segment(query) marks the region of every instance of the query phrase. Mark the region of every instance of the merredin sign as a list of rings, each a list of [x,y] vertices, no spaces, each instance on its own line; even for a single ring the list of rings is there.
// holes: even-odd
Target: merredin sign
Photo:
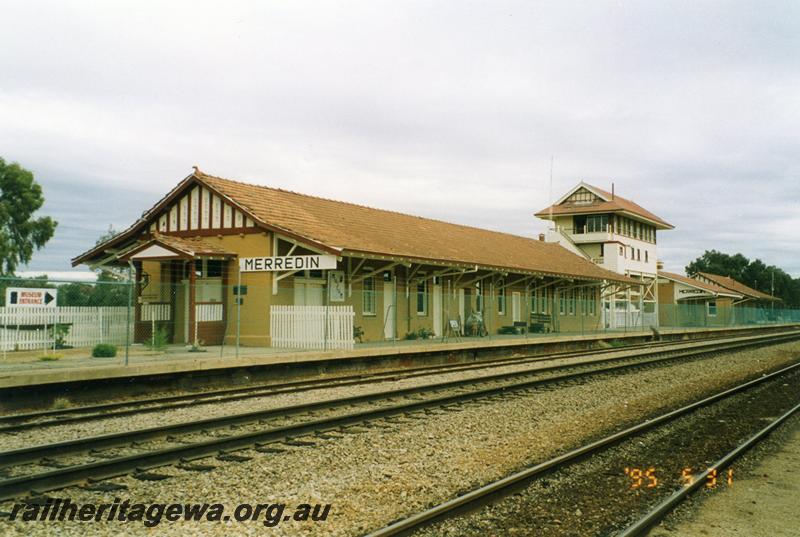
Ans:
[[[328,255],[300,255],[296,256],[266,257],[241,258],[239,259],[240,272],[282,271],[291,270],[314,270],[335,269],[337,262],[336,256]]]

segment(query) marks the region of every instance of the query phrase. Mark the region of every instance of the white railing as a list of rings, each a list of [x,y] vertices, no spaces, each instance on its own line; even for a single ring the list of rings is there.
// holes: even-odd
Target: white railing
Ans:
[[[273,347],[297,348],[306,349],[352,349],[354,345],[353,331],[354,311],[352,306],[283,306],[275,305],[270,307],[270,334]]]
[[[631,329],[648,330],[651,326],[658,327],[658,313],[643,313],[639,311],[616,311],[614,314],[614,324],[609,328],[622,329]]]
[[[206,322],[223,321],[223,307],[222,303],[201,303],[196,305],[196,320],[199,322]]]
[[[141,321],[171,321],[171,303],[146,303],[141,305]]]
[[[65,326],[69,327],[64,338],[64,344],[73,347],[86,347],[101,343],[109,343],[119,345],[125,344],[128,335],[132,335],[132,322],[128,325],[128,314],[127,307],[27,307],[23,308],[13,307],[0,307],[0,349],[8,351],[52,348],[55,342],[54,338],[53,325]]]

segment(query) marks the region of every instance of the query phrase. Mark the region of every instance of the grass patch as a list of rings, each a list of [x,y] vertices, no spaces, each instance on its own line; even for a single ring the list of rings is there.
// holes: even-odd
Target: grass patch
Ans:
[[[72,405],[69,399],[65,397],[58,397],[52,401],[51,408],[55,410],[68,408],[72,406]]]
[[[45,362],[56,361],[60,360],[63,356],[56,354],[49,354],[45,355],[39,356],[38,360],[41,361]]]

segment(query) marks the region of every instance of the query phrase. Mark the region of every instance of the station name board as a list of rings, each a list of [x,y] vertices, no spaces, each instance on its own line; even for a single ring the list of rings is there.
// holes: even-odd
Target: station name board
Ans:
[[[318,270],[335,269],[337,262],[336,256],[330,255],[300,255],[296,256],[263,257],[241,258],[239,261],[240,272],[284,271],[291,270]]]

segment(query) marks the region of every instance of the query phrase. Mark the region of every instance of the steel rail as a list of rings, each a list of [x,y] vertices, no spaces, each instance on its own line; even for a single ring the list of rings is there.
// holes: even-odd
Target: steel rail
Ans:
[[[659,504],[644,516],[618,534],[618,537],[633,537],[644,535],[646,531],[658,522],[676,506],[693,492],[704,485],[708,475],[713,471],[723,469],[730,465],[733,461],[765,438],[779,426],[800,410],[800,403],[779,417],[718,460],[709,468],[703,472],[693,476],[694,480],[691,484],[675,492],[669,497]]]
[[[143,398],[102,404],[38,411],[0,416],[0,424],[48,417],[106,411],[131,406],[188,401],[187,405],[199,403],[204,399],[212,399],[208,402],[219,402],[214,399],[230,395],[241,395],[245,397],[259,397],[261,393],[250,396],[250,392],[257,392],[263,390],[266,395],[288,391],[302,391],[322,388],[345,386],[367,382],[396,380],[400,378],[409,378],[445,372],[486,368],[553,360],[579,356],[591,356],[611,353],[687,345],[693,343],[688,341],[670,341],[668,342],[651,342],[611,348],[556,352],[539,355],[526,355],[507,358],[490,359],[470,363],[430,365],[384,371],[335,376],[325,378],[311,379],[207,391],[199,393]],[[704,338],[695,342],[703,343],[715,340],[737,340],[750,337],[768,337],[791,332],[787,331],[769,334],[748,336]],[[53,424],[77,421],[77,416],[62,420],[53,420]],[[0,432],[15,429],[0,426]]]
[[[126,456],[62,468],[33,475],[10,478],[0,482],[0,500],[12,498],[24,492],[56,489],[90,480],[103,479],[162,465],[210,456],[229,450],[235,450],[309,434],[322,432],[364,423],[369,421],[426,409],[430,407],[447,405],[486,396],[511,393],[537,384],[542,385],[617,370],[636,367],[641,364],[624,364],[601,370],[587,371],[530,381],[511,387],[507,385],[465,393],[453,394],[436,398],[410,402],[290,425],[213,439]],[[58,444],[52,444],[48,446],[57,448]]]
[[[163,411],[199,405],[233,401],[281,394],[397,380],[460,371],[492,368],[556,360],[577,356],[590,356],[643,349],[662,352],[687,348],[698,348],[702,345],[717,345],[721,342],[711,339],[721,339],[725,342],[771,339],[793,333],[782,333],[731,338],[708,338],[698,342],[694,345],[690,342],[651,343],[620,348],[557,353],[541,356],[527,356],[487,361],[483,363],[455,364],[451,366],[424,366],[407,370],[398,370],[367,375],[362,374],[328,379],[318,379],[252,387],[228,389],[202,393],[151,398],[129,401],[5,416],[0,417],[0,423],[11,423],[7,425],[0,425],[0,433],[21,431],[27,429],[36,428]],[[583,364],[602,363],[600,359],[574,363],[555,367],[577,366]],[[31,420],[53,416],[57,419],[36,422]],[[150,405],[154,406],[140,408],[135,405]],[[645,356],[641,353],[630,356]],[[614,358],[625,359],[626,355]],[[115,410],[130,407],[124,410]],[[101,412],[105,410],[114,412]]]
[[[731,343],[721,346],[686,349],[682,351],[669,351],[675,355],[632,361],[635,357],[607,358],[578,366],[555,365],[533,370],[510,372],[474,378],[456,380],[345,397],[297,404],[146,428],[33,446],[0,452],[0,467],[28,462],[55,455],[83,452],[93,449],[111,448],[175,434],[187,434],[279,417],[290,417],[321,409],[329,410],[362,403],[385,400],[428,392],[448,390],[534,375],[538,377],[543,373],[622,361],[630,362],[608,367],[594,368],[542,378],[535,378],[457,394],[452,397],[474,398],[524,389],[545,383],[560,382],[600,374],[604,374],[676,360],[699,357],[706,354],[737,350],[752,346],[762,346],[764,342],[760,340]],[[796,339],[800,334],[769,340],[769,344],[780,343],[785,338]],[[447,400],[450,396],[426,399],[434,404],[438,401]]]
[[[386,537],[398,535],[405,535],[457,511],[475,507],[487,501],[516,489],[532,479],[545,473],[566,466],[602,450],[627,438],[649,430],[699,409],[800,368],[800,362],[789,366],[715,394],[620,431],[520,471],[403,519],[370,533],[366,537]]]

